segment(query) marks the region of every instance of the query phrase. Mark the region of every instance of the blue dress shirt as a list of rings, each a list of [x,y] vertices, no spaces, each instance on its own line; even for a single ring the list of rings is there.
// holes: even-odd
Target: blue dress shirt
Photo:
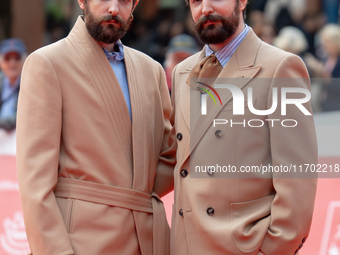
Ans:
[[[117,45],[119,50],[118,52],[109,52],[105,49],[103,49],[110,63],[113,70],[122,90],[127,106],[130,116],[130,118],[132,118],[131,111],[131,107],[129,91],[126,69],[124,59],[124,49],[122,44],[119,40],[114,44]]]

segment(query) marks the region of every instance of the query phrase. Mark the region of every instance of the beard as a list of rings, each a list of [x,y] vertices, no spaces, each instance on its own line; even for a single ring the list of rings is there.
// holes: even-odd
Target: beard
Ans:
[[[87,4],[86,3],[84,15],[85,14],[86,27],[89,33],[94,39],[100,42],[107,44],[111,44],[116,42],[124,36],[129,28],[131,23],[130,21],[131,15],[127,21],[123,20],[117,16],[108,15],[102,18],[95,18],[92,14]],[[115,21],[118,26],[110,24],[109,23],[106,27],[101,24],[102,22],[106,22],[109,21]]]
[[[205,44],[218,44],[222,43],[228,39],[233,36],[236,31],[239,24],[239,20],[240,16],[238,8],[238,4],[237,3],[232,14],[232,15],[228,17],[224,17],[220,15],[210,15],[202,17],[195,25],[195,29],[196,33],[201,41]],[[219,22],[222,24],[211,24],[204,27],[204,24],[208,21]]]

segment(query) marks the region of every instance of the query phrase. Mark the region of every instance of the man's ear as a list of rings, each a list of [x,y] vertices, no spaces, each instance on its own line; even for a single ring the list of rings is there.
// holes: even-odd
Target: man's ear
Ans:
[[[242,11],[246,8],[248,1],[249,0],[238,0],[240,1],[240,5],[238,6],[240,6],[240,10]]]
[[[79,5],[82,10],[86,9],[85,8],[85,0],[77,0]]]

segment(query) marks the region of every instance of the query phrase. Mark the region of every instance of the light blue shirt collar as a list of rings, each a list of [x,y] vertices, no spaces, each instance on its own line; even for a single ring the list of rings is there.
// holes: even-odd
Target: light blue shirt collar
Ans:
[[[234,39],[228,44],[223,48],[217,52],[213,52],[208,45],[206,45],[205,50],[205,56],[209,56],[214,53],[216,56],[218,60],[223,67],[225,67],[225,66],[241,43],[246,36],[250,29],[248,25],[245,25],[245,27],[241,33]]]
[[[105,54],[109,60],[115,60],[113,59],[120,61],[124,59],[124,48],[120,40],[116,42],[115,45],[117,45],[119,50],[118,52],[109,52],[105,49],[103,48]]]

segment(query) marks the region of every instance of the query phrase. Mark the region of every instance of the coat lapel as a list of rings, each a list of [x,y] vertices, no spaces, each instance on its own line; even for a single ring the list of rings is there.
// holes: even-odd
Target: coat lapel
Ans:
[[[258,73],[261,69],[261,65],[255,65],[256,58],[261,42],[251,28],[247,35],[234,54],[217,78],[215,84],[222,84],[229,83],[236,86],[240,89],[244,88]],[[212,99],[208,96],[207,101],[207,115],[200,115],[201,101],[200,91],[195,92],[191,89],[190,95],[193,99],[190,104],[192,108],[199,108],[194,110],[196,112],[190,122],[190,150],[185,157],[188,157],[193,150],[194,150],[207,130],[212,125],[213,121],[219,113],[232,99],[232,93],[227,89],[216,89],[222,101],[222,107],[219,102],[215,105]],[[189,109],[189,115],[192,113],[193,109]],[[185,119],[188,119],[187,114]]]
[[[146,74],[143,73],[143,68],[146,68],[141,63],[137,62],[130,48],[124,46],[125,60],[130,97],[132,116],[132,138],[133,160],[133,190],[146,191],[148,181],[149,171],[147,159],[151,157],[147,154],[150,153],[147,142],[152,138],[145,137],[149,132],[147,116],[152,117],[148,114],[146,106],[148,105],[148,96],[144,84],[141,84],[139,78]]]
[[[78,19],[68,38],[68,39],[83,60],[83,63],[78,63],[79,65],[83,65],[83,69],[90,74],[92,81],[89,81],[89,86],[95,86],[99,93],[100,98],[103,102],[107,111],[112,129],[112,134],[119,145],[119,146],[131,163],[131,170],[132,168],[132,158],[131,125],[131,121],[122,90],[109,62],[106,57],[104,52],[100,45],[89,35],[84,22],[80,16]]]
[[[179,81],[180,91],[180,108],[182,113],[184,117],[184,120],[189,130],[190,130],[191,117],[191,105],[195,105],[193,104],[194,100],[197,104],[197,100],[200,100],[200,92],[196,90],[191,89],[186,83],[186,81],[190,73],[195,65],[204,58],[204,48],[191,63],[192,65],[187,67],[187,68],[180,72],[179,73],[180,77]]]

